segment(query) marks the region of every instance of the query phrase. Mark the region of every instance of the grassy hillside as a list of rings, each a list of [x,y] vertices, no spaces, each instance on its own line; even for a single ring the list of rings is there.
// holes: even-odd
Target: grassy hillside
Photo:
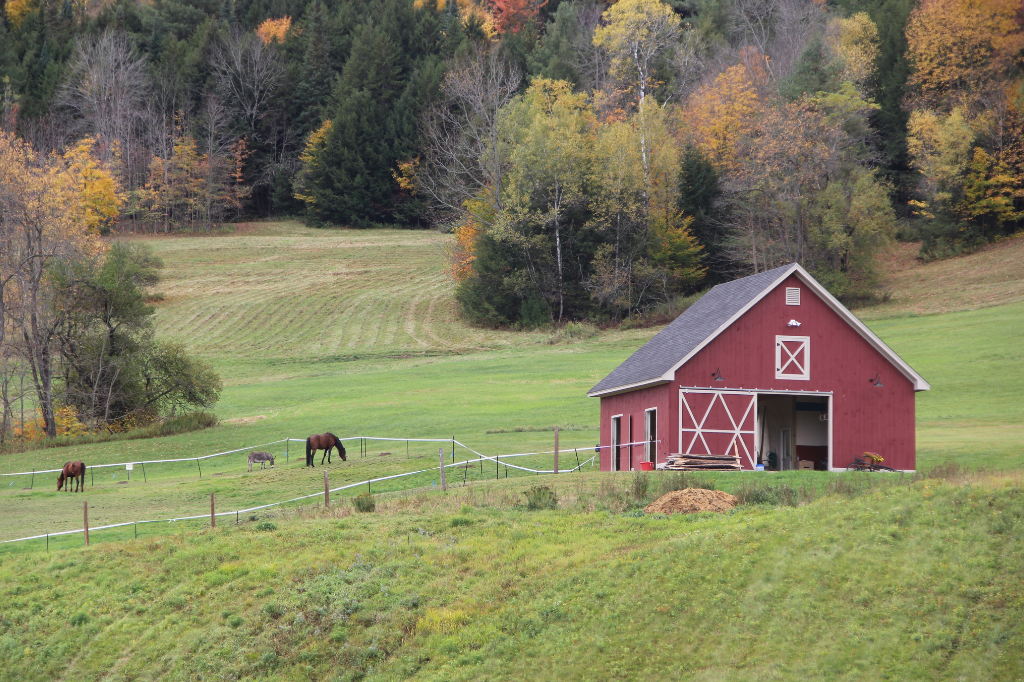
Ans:
[[[931,314],[976,309],[1024,301],[1024,234],[981,247],[978,251],[954,258],[922,264],[916,257],[920,249],[920,243],[900,244],[882,258],[882,289],[892,297],[886,303],[856,310],[857,314],[866,320],[912,314]]]
[[[751,506],[723,515],[657,517],[615,514],[624,476],[605,478],[599,491],[581,493],[568,482],[559,488],[564,508],[543,513],[510,508],[510,496],[500,486],[419,495],[383,513],[351,516],[345,507],[328,516],[243,525],[53,553],[0,557],[0,578],[5,606],[0,621],[1,678],[22,680],[204,680],[208,679],[351,680],[692,679],[696,680],[861,679],[1011,680],[1024,675],[1024,620],[1024,500],[1020,480],[975,477],[952,484],[936,480],[863,489],[845,487],[802,507]]]

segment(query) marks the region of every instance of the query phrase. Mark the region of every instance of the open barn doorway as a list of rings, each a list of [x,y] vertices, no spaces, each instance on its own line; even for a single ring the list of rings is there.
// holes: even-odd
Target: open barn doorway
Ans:
[[[758,462],[768,471],[784,471],[802,469],[826,471],[831,469],[830,432],[830,396],[818,394],[775,393],[759,393],[757,397],[758,408],[756,434]]]

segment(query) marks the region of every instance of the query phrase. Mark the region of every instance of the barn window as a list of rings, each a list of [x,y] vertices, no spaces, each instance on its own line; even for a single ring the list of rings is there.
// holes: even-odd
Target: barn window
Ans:
[[[776,348],[775,352],[776,374],[776,379],[805,380],[810,380],[809,337],[785,336],[776,336]]]
[[[786,305],[793,306],[800,306],[800,287],[786,287]]]

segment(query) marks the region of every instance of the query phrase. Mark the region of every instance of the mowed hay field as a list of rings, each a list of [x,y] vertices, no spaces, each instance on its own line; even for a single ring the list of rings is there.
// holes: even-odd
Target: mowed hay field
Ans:
[[[919,469],[956,462],[974,472],[948,469],[928,479],[795,472],[761,478],[723,473],[697,482],[740,494],[748,503],[727,514],[656,518],[637,510],[679,481],[663,475],[579,473],[555,477],[496,472],[492,463],[448,470],[455,489],[441,494],[435,473],[376,487],[377,512],[356,515],[348,498],[363,488],[334,495],[330,512],[314,501],[232,519],[143,525],[93,533],[87,550],[80,535],[0,546],[0,679],[147,680],[638,679],[753,680],[776,679],[1018,679],[1024,676],[1024,483],[1021,479],[1024,302],[993,306],[966,304],[937,315],[892,308],[867,311],[870,326],[930,381],[934,390],[918,395]],[[474,329],[458,320],[444,276],[444,236],[391,230],[322,231],[281,223],[244,226],[234,235],[144,238],[165,262],[157,320],[162,336],[183,341],[226,378],[217,427],[174,437],[27,452],[0,457],[0,472],[28,471],[80,459],[92,464],[201,455],[329,430],[341,436],[452,437],[489,455],[552,448],[551,424],[562,424],[563,468],[593,453],[599,405],[584,393],[657,330],[604,331],[585,338]],[[249,474],[242,454],[203,462],[203,478],[194,463],[147,465],[147,477],[101,468],[84,495],[56,493],[52,474],[0,481],[0,539],[81,527],[82,500],[89,500],[91,524],[203,514],[214,492],[220,512],[322,491],[322,469],[304,470],[299,442],[291,444],[289,462]],[[367,458],[351,443],[349,461],[328,466],[332,486],[437,465],[437,443],[370,442]],[[560,501],[556,510],[528,511],[524,493],[537,484],[553,486]],[[941,287],[944,273],[927,264],[920,287]],[[991,251],[957,260],[965,267],[990,267]],[[549,456],[516,461],[547,469]]]
[[[196,353],[214,360],[226,378],[288,376],[295,372],[295,364],[318,364],[418,354],[444,354],[517,345],[544,335],[488,331],[463,325],[457,318],[450,283],[442,273],[447,238],[434,232],[398,230],[314,230],[295,223],[259,223],[242,226],[240,233],[199,238],[161,237],[142,239],[161,257],[166,266],[159,289],[166,299],[158,306],[157,323],[163,333],[183,337]]]

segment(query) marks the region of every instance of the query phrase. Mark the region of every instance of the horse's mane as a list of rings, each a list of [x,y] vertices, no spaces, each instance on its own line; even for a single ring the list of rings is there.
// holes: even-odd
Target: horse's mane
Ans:
[[[337,436],[332,433],[328,432],[327,432],[323,435],[325,435],[329,436],[335,440],[335,441],[340,442],[340,440]]]

